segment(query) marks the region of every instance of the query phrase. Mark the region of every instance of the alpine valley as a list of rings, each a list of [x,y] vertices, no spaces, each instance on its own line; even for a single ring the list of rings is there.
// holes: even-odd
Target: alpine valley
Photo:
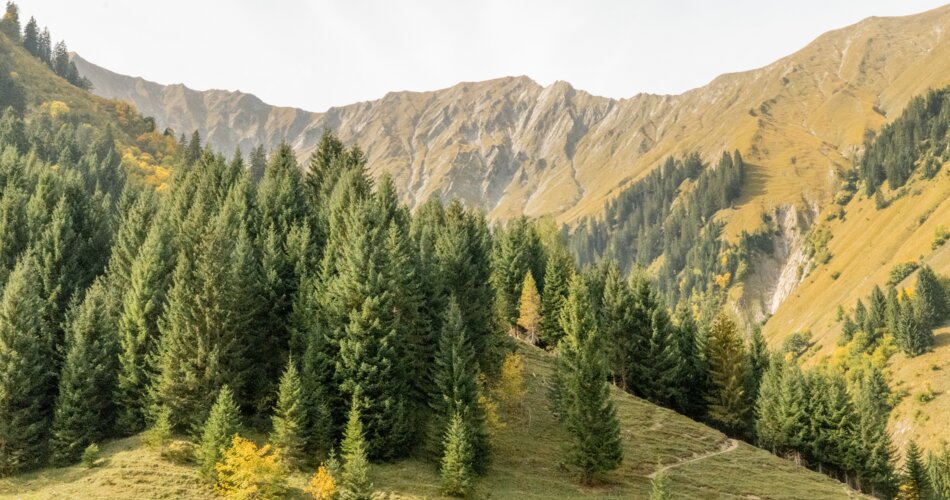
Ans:
[[[314,111],[270,105],[249,93],[156,83],[95,65],[96,54],[72,54],[10,2],[0,25],[0,412],[0,498],[434,498],[444,496],[487,498],[950,498],[950,77],[950,5],[907,17],[874,17],[822,35],[800,50],[760,69],[724,75],[680,95],[638,94],[622,100],[595,96],[561,81],[543,87],[524,75],[464,84],[429,92],[393,91],[377,100]]]

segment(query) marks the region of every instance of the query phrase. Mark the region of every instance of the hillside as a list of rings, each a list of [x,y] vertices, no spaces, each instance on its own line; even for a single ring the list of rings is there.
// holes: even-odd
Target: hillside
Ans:
[[[524,77],[463,84],[433,92],[393,92],[380,99],[314,113],[270,106],[249,94],[223,91],[196,92],[181,85],[165,86],[108,72],[77,56],[75,60],[81,74],[90,79],[99,95],[132,101],[141,111],[180,133],[198,129],[216,148],[229,152],[239,145],[245,150],[261,142],[270,147],[285,139],[303,156],[309,153],[324,127],[332,128],[347,142],[359,144],[367,153],[373,173],[390,172],[405,200],[416,205],[430,196],[457,197],[487,209],[495,219],[522,213],[530,215],[555,214],[567,222],[595,213],[623,186],[645,174],[667,156],[695,149],[712,160],[723,150],[739,149],[749,162],[757,165],[757,183],[736,215],[734,229],[754,227],[763,208],[802,203],[822,204],[830,194],[833,167],[847,165],[868,130],[876,130],[918,93],[950,83],[949,6],[917,15],[897,18],[873,18],[823,35],[796,53],[763,68],[721,76],[704,86],[677,96],[640,94],[619,100],[595,97],[560,81],[545,88]]]
[[[522,412],[504,416],[507,426],[498,433],[494,444],[496,457],[487,476],[479,480],[474,497],[513,498],[643,498],[649,494],[650,478],[658,462],[666,468],[677,498],[844,498],[858,495],[837,482],[742,443],[735,443],[713,429],[614,389],[613,393],[621,423],[625,454],[622,467],[609,476],[609,484],[593,489],[581,488],[558,465],[567,436],[548,410],[547,393],[552,374],[552,357],[537,348],[521,347],[525,361],[525,378],[528,391]],[[69,497],[96,498],[140,498],[142,494],[154,498],[212,498],[192,467],[176,465],[160,458],[133,437],[105,445],[103,465],[90,470],[77,466],[64,469],[49,469],[0,481],[0,498],[32,499]],[[377,489],[391,493],[393,498],[439,498],[437,469],[425,462],[413,459],[373,467],[372,478]],[[291,480],[299,493],[307,479],[300,473]]]

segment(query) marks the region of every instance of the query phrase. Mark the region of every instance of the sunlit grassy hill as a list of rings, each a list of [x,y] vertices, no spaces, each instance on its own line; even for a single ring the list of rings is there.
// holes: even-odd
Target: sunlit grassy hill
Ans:
[[[832,257],[826,264],[821,264],[809,273],[765,325],[764,332],[776,349],[791,333],[809,331],[815,344],[807,355],[806,365],[815,365],[841,355],[838,343],[842,325],[836,319],[836,310],[839,303],[847,312],[859,298],[865,299],[876,284],[884,288],[893,267],[906,262],[926,263],[939,274],[950,275],[950,245],[934,246],[934,240],[941,227],[950,229],[950,166],[944,165],[940,173],[932,180],[916,179],[903,188],[904,195],[892,201],[888,208],[876,209],[874,200],[861,194],[844,207],[845,217],[825,221],[825,215],[837,213],[837,205],[825,206],[819,221],[833,235],[826,246]],[[946,430],[950,408],[950,328],[946,325],[935,331],[936,343],[934,351],[910,359],[898,353],[890,359],[889,368],[893,389],[904,396],[892,414],[891,430],[896,443],[901,446],[914,437],[926,448],[932,448],[950,437]],[[917,280],[914,272],[897,285],[911,290]],[[895,198],[895,193],[885,191],[888,198]]]
[[[551,355],[533,347],[520,347],[525,363],[526,395],[522,409],[503,414],[505,425],[494,437],[493,460],[489,473],[479,481],[473,498],[538,499],[565,498],[646,498],[650,490],[650,474],[664,466],[677,498],[845,498],[856,495],[840,483],[751,446],[730,440],[719,432],[690,419],[614,389],[624,444],[624,459],[620,469],[608,475],[606,484],[592,488],[580,487],[573,474],[562,462],[569,438],[548,409],[547,394],[554,364]],[[213,496],[212,490],[200,481],[193,467],[168,463],[134,437],[104,444],[102,465],[92,469],[77,466],[61,469],[49,469],[0,481],[0,498],[203,498]],[[391,498],[440,498],[438,472],[435,465],[416,458],[372,467],[372,478],[377,489],[391,494]],[[301,495],[307,477],[300,472],[291,479],[297,495]]]

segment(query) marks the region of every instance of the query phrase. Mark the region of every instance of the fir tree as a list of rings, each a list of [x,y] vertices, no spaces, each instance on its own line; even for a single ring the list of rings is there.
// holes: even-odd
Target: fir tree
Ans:
[[[472,453],[469,435],[460,413],[455,413],[451,419],[450,424],[445,432],[443,448],[444,452],[441,463],[442,490],[446,495],[464,497],[470,489],[472,480]]]
[[[282,457],[292,467],[298,467],[302,465],[305,458],[307,416],[304,404],[300,378],[294,362],[290,359],[280,381],[276,407],[272,422],[273,429],[269,438],[270,444],[280,451]]]
[[[679,391],[681,399],[676,407],[685,414],[695,419],[703,417],[705,413],[706,403],[705,399],[708,383],[708,369],[705,356],[706,344],[703,333],[698,327],[688,307],[683,306],[676,308],[674,332],[677,338],[678,350],[680,354]]]
[[[59,390],[52,428],[51,449],[51,459],[54,464],[67,465],[77,461],[86,447],[103,439],[111,434],[114,415],[112,392],[116,378],[116,347],[110,324],[109,298],[102,281],[97,281],[87,290],[84,300],[73,307],[68,321],[66,346],[67,352],[59,382]]]
[[[573,272],[573,263],[570,256],[560,252],[547,257],[544,276],[545,289],[542,295],[540,340],[543,346],[554,348],[562,336],[559,324],[560,312],[567,295],[568,282]]]
[[[542,319],[540,314],[541,302],[534,279],[530,271],[525,276],[520,298],[519,303],[519,312],[517,324],[528,333],[531,338],[537,337]]]
[[[500,360],[496,330],[492,317],[492,296],[490,256],[491,252],[490,237],[483,214],[466,212],[460,202],[454,201],[445,208],[444,225],[436,243],[440,275],[452,278],[445,281],[446,293],[456,297],[466,329],[467,337],[473,348],[481,371],[490,374],[494,372]]]
[[[929,266],[924,265],[918,273],[917,282],[915,289],[915,299],[928,327],[933,328],[938,326],[946,319],[949,306],[945,290],[941,285],[936,275]]]
[[[164,310],[165,300],[173,258],[167,241],[168,235],[162,223],[154,225],[131,267],[130,284],[122,302],[118,321],[119,353],[119,369],[116,398],[119,409],[117,420],[118,430],[124,434],[132,434],[144,429],[148,385],[155,373],[153,363],[159,336],[159,320]]]
[[[487,465],[490,451],[484,413],[479,401],[478,370],[471,344],[467,339],[467,333],[462,321],[460,309],[454,298],[450,298],[445,315],[434,367],[434,393],[431,397],[431,405],[434,412],[434,427],[437,431],[435,456],[442,456],[444,443],[442,434],[449,426],[454,415],[459,414],[465,423],[471,451],[472,465],[475,471],[484,471]]]
[[[497,296],[497,309],[500,319],[505,327],[515,324],[518,318],[519,299],[525,276],[532,268],[538,246],[537,237],[526,217],[521,217],[510,221],[505,229],[496,231],[491,255],[492,279]]]
[[[905,452],[905,457],[900,486],[900,496],[904,499],[925,499],[930,498],[931,490],[928,475],[924,464],[922,458],[921,452],[916,443],[912,440],[907,445]]]
[[[46,457],[45,443],[49,430],[52,402],[48,391],[52,372],[50,347],[42,319],[44,304],[35,276],[38,270],[34,257],[28,254],[22,257],[5,285],[0,303],[0,476],[9,475],[38,466]]]
[[[744,431],[748,422],[749,404],[746,392],[749,374],[749,362],[735,322],[725,314],[719,314],[713,323],[707,349],[710,369],[710,391],[707,397],[709,418],[729,434],[738,435]]]
[[[571,281],[568,298],[562,310],[561,325],[565,335],[560,344],[557,371],[561,386],[560,409],[564,416],[564,422],[571,436],[569,462],[580,469],[582,482],[589,485],[601,474],[614,469],[620,464],[622,457],[619,424],[607,381],[608,372],[601,354],[602,347],[595,319],[591,310],[589,291],[579,276],[575,276]]]
[[[887,427],[887,423],[890,407],[888,403],[889,391],[883,373],[875,368],[869,368],[855,390],[852,397],[857,415],[854,434],[850,442],[852,461],[857,473],[860,488],[875,495],[889,496],[895,491],[895,480],[893,468],[893,451]]]
[[[35,57],[39,57],[39,40],[40,32],[36,20],[31,16],[24,28],[23,39],[23,45],[26,50]]]
[[[929,482],[933,493],[936,498],[950,498],[950,446],[943,444],[937,452],[930,452],[928,455],[928,461],[927,465]]]
[[[220,460],[232,439],[238,432],[240,425],[240,412],[229,386],[225,385],[219,391],[206,421],[201,429],[199,445],[196,451],[196,458],[201,472],[207,476],[212,476],[215,466]]]
[[[770,358],[766,342],[761,332],[761,328],[757,325],[752,328],[749,345],[749,385],[746,389],[750,407],[754,405],[758,397],[759,388],[761,384],[764,374],[769,366]]]
[[[248,376],[250,360],[245,355],[248,341],[247,333],[256,318],[257,294],[255,287],[257,269],[247,231],[240,223],[239,187],[229,193],[229,199],[212,221],[210,230],[202,237],[195,262],[191,262],[187,255],[180,255],[168,294],[166,310],[160,327],[161,333],[156,364],[157,371],[150,392],[154,406],[168,406],[172,413],[172,421],[176,427],[197,426],[203,421],[214,394],[226,382],[238,396],[243,394]]]
[[[359,403],[360,396],[356,394],[353,399],[341,447],[343,461],[339,485],[340,495],[343,500],[369,500],[372,496],[373,486],[369,478],[369,472],[368,449],[364,434]]]
[[[633,330],[635,307],[631,292],[616,266],[611,263],[607,268],[604,286],[602,304],[600,311],[600,323],[606,343],[609,347],[610,359],[610,369],[614,383],[625,390],[632,391],[635,368],[634,359],[642,348],[641,339]]]

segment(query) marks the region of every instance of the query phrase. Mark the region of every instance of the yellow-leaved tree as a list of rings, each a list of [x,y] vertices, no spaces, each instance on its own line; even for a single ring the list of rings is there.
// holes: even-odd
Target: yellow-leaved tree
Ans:
[[[530,271],[528,271],[525,276],[519,306],[519,317],[517,323],[528,335],[530,339],[535,339],[540,329],[541,317],[541,302],[535,281]]]
[[[338,498],[338,491],[336,485],[336,481],[325,465],[320,465],[317,471],[308,483],[305,492],[317,500],[332,500]]]
[[[281,498],[288,492],[286,483],[288,473],[281,461],[279,452],[266,445],[259,448],[252,442],[235,434],[230,447],[225,452],[220,462],[215,466],[218,478],[216,491],[224,497],[234,499],[272,499]]]

